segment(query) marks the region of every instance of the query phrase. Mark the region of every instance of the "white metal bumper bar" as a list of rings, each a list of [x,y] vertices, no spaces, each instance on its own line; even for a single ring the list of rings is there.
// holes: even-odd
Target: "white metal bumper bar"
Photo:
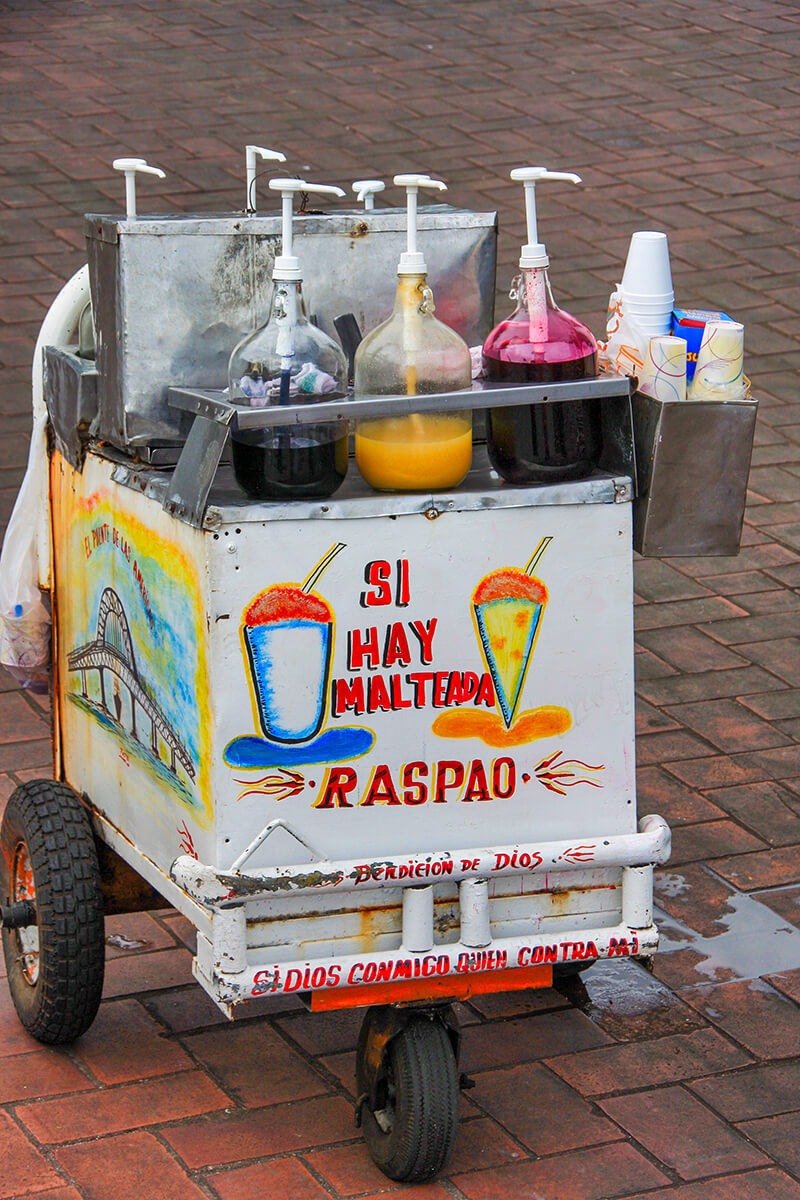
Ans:
[[[512,875],[536,875],[589,868],[650,866],[667,862],[671,848],[670,829],[660,816],[650,815],[640,819],[638,833],[478,849],[444,850],[408,855],[389,855],[371,860],[320,861],[291,866],[266,868],[245,873],[215,869],[185,855],[174,860],[170,876],[189,896],[207,907],[218,908],[221,903],[241,902],[265,896],[325,892],[356,892],[367,887],[418,887],[425,884],[468,879],[489,879]]]
[[[589,961],[601,958],[648,956],[656,951],[659,933],[653,924],[638,929],[624,922],[610,928],[582,928],[574,932],[502,938],[478,949],[464,942],[437,944],[422,952],[402,946],[396,950],[322,958],[250,964],[237,963],[242,969],[232,972],[233,961],[226,962],[205,938],[198,938],[198,954],[194,968],[196,976],[220,1006],[242,1003],[260,995],[329,990],[376,984],[506,970],[513,968]]]

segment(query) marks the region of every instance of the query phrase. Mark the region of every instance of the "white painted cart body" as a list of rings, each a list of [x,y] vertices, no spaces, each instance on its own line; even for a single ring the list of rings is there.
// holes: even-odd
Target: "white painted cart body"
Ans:
[[[476,447],[476,467],[454,494],[378,496],[352,477],[331,501],[285,505],[246,503],[220,470],[201,529],[177,520],[164,510],[165,476],[90,450],[80,473],[56,452],[51,459],[58,755],[62,777],[89,800],[99,836],[198,928],[195,976],[225,1012],[262,994],[296,992],[312,998],[312,1007],[375,1003],[375,986],[389,999],[464,995],[548,976],[550,966],[618,955],[650,955],[658,942],[652,919],[652,868],[669,854],[669,830],[657,816],[637,822],[635,788],[630,479],[599,473],[586,481],[525,489],[501,486]],[[536,573],[549,595],[519,648],[527,663],[516,674],[482,638],[472,592],[492,572],[523,567],[543,543]],[[258,595],[279,584],[298,588],[332,548],[338,548],[311,590],[332,614],[323,646],[318,628],[272,632],[265,661],[248,652],[248,616]],[[290,739],[263,722],[264,687],[269,704],[308,736]],[[504,721],[496,683],[518,688],[512,722]]]

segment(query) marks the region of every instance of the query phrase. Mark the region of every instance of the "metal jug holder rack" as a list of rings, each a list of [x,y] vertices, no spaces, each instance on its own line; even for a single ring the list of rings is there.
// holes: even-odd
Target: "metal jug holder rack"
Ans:
[[[169,387],[168,405],[194,415],[194,420],[166,490],[162,508],[172,516],[198,528],[203,527],[208,499],[230,430],[244,430],[320,424],[436,412],[460,411],[592,399],[603,402],[604,450],[600,470],[635,481],[636,474],[630,382],[627,376],[608,374],[591,379],[542,385],[474,382],[471,391],[454,391],[416,395],[347,397],[310,404],[276,405],[255,409],[232,404],[221,390]],[[620,499],[630,499],[630,485],[619,480]]]

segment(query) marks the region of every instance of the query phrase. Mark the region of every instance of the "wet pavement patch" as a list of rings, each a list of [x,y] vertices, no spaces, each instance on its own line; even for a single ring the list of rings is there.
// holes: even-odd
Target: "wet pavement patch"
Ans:
[[[689,1008],[643,966],[632,959],[615,961],[601,960],[580,975],[558,980],[555,985],[561,993],[613,1038],[619,1041],[633,1041],[685,1032],[707,1024],[698,1013]]]
[[[659,956],[680,955],[687,960],[687,951],[692,957],[692,973],[684,977],[681,989],[734,980],[750,980],[800,967],[800,930],[766,905],[744,893],[732,892],[727,901],[727,910],[716,917],[714,924],[720,932],[701,934],[675,916],[656,910],[655,918],[660,930]],[[679,876],[671,876],[671,888],[673,896]]]

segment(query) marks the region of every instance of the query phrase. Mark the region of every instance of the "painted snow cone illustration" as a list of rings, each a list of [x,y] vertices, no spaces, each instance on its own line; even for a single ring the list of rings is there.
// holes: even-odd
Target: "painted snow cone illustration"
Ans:
[[[342,545],[338,544],[325,555],[301,586],[286,583],[270,586],[254,598],[244,613],[243,636],[250,665],[261,727],[267,739],[285,743],[304,742],[317,734],[323,722],[333,643],[333,611],[328,603],[313,590],[314,584]]]
[[[560,705],[545,704],[520,712],[519,708],[548,598],[548,589],[532,572],[553,538],[543,537],[525,569],[504,565],[480,579],[472,594],[472,616],[481,651],[492,679],[496,711],[489,712],[462,707],[445,710],[436,717],[431,727],[434,734],[444,738],[475,738],[492,747],[507,748],[526,745],[532,741],[562,735],[573,726],[571,711]]]
[[[507,729],[511,727],[517,710],[548,597],[547,588],[541,580],[533,576],[533,570],[552,539],[548,537],[543,539],[524,570],[513,567],[504,567],[485,576],[474,590],[472,598],[474,616],[484,656],[494,684],[496,696]]]

